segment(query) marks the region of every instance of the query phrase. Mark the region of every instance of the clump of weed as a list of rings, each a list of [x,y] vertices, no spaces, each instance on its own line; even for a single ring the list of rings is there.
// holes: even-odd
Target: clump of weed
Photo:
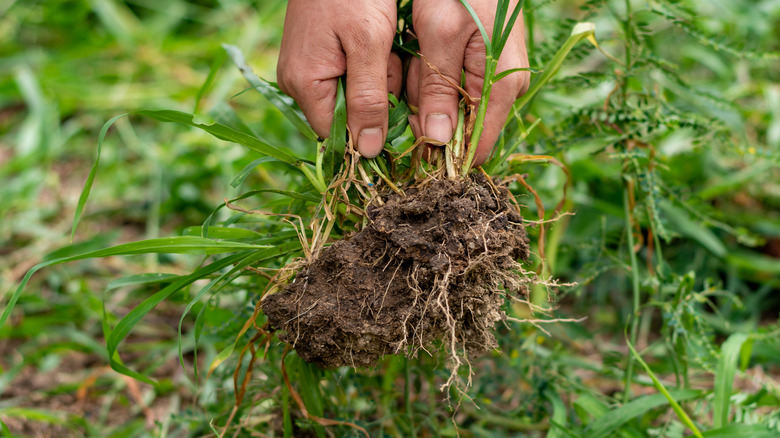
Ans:
[[[308,171],[314,187],[324,187],[321,207],[325,217],[311,224],[315,234],[306,257],[286,267],[258,306],[268,318],[268,328],[295,349],[303,359],[325,367],[374,365],[383,355],[403,353],[411,357],[441,342],[447,351],[447,363],[451,374],[444,387],[458,380],[458,370],[471,356],[497,347],[492,331],[495,324],[508,318],[502,308],[508,297],[523,299],[530,284],[545,284],[530,267],[528,238],[520,208],[507,187],[508,182],[524,179],[518,175],[492,179],[484,169],[473,172],[475,146],[480,139],[492,84],[506,76],[526,69],[495,72],[499,56],[523,2],[510,12],[506,3],[496,17],[510,17],[504,29],[497,25],[492,42],[486,36],[486,83],[480,98],[473,98],[455,83],[463,96],[454,138],[447,145],[422,137],[406,150],[394,150],[392,135],[385,155],[370,160],[360,159],[343,133],[346,127],[345,115],[337,103],[331,137],[319,146],[314,172]],[[575,43],[594,34],[592,24],[579,25],[543,75],[533,83],[521,106],[551,78]],[[340,215],[357,214],[364,217],[353,232],[322,250],[336,221],[342,223]],[[327,174],[328,154],[333,154],[344,140],[344,165],[329,185],[319,176]],[[394,115],[407,107],[393,98],[390,125],[394,126]],[[426,144],[441,146],[424,162],[422,158]],[[497,161],[512,159],[509,150],[494,156]]]

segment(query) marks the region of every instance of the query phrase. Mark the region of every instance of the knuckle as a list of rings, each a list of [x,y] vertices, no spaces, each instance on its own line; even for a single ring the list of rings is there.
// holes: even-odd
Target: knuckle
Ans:
[[[528,91],[530,84],[530,72],[525,71],[518,73],[519,83],[517,89],[519,90],[517,96],[518,97],[522,96]]]
[[[357,92],[351,96],[348,102],[348,110],[350,115],[358,117],[362,119],[380,119],[384,117],[388,110],[385,96],[372,90],[365,90]]]
[[[344,22],[342,28],[342,32],[346,38],[341,38],[345,49],[349,51],[359,50],[366,51],[389,48],[392,43],[394,32],[394,28],[389,21],[383,18],[372,18],[367,17],[357,20],[352,20]]]
[[[458,91],[454,85],[460,82],[448,77],[449,81],[443,77],[438,73],[431,71],[425,75],[421,83],[420,92],[421,96],[425,97],[446,96],[457,95]]]

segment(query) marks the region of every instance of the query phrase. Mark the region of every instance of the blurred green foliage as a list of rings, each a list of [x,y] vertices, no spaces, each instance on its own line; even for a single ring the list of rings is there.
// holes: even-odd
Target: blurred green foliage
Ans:
[[[691,431],[682,411],[705,436],[777,436],[780,425],[778,314],[780,308],[780,133],[779,4],[770,0],[698,1],[528,0],[524,9],[532,68],[541,68],[579,21],[595,22],[600,47],[619,61],[615,63],[589,45],[579,44],[552,83],[508,123],[502,146],[521,141],[519,152],[556,156],[574,176],[566,209],[576,213],[551,224],[547,250],[550,274],[578,285],[557,291],[555,317],[589,317],[584,323],[543,325],[550,337],[531,324],[497,327],[502,351],[473,362],[473,383],[456,412],[438,389],[448,373],[437,357],[388,358],[374,370],[317,370],[291,354],[286,361],[291,381],[312,414],[361,424],[375,436],[687,436]],[[38,262],[82,254],[112,245],[167,236],[199,236],[208,217],[210,237],[273,246],[277,253],[241,252],[226,257],[150,254],[76,262],[44,269],[32,279],[7,323],[0,328],[0,422],[12,436],[202,436],[213,432],[240,436],[360,435],[350,427],[324,428],[304,418],[280,376],[281,346],[274,343],[255,364],[237,354],[255,333],[243,327],[268,279],[241,268],[250,263],[276,269],[296,254],[297,235],[286,222],[212,210],[224,200],[260,188],[240,205],[289,212],[307,211],[305,201],[267,190],[315,192],[301,174],[278,162],[259,162],[236,188],[229,183],[260,154],[193,128],[137,116],[120,119],[107,134],[91,196],[73,245],[69,240],[71,222],[102,124],[113,116],[143,108],[184,111],[287,148],[292,155],[313,160],[313,144],[246,83],[224,54],[221,43],[239,46],[258,76],[273,79],[284,11],[284,1],[85,0],[55,2],[10,0],[0,4],[0,291],[4,304],[26,272]],[[526,173],[551,214],[567,180],[556,166],[502,164],[502,172]],[[139,308],[171,290],[155,308],[141,313],[125,342],[116,334]],[[157,383],[140,385],[105,367],[124,365]],[[254,370],[241,405],[235,408],[234,372],[241,377]],[[534,202],[520,186],[513,187],[527,206]],[[225,359],[206,380],[209,364]],[[528,318],[527,308],[507,309]],[[639,352],[630,354],[628,339]]]

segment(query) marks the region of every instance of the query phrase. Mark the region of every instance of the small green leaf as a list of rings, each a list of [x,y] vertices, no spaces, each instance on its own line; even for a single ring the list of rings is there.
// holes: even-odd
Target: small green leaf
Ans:
[[[391,143],[399,137],[403,135],[407,128],[408,124],[408,118],[410,111],[407,103],[403,100],[399,100],[393,95],[389,93],[388,97],[391,103],[391,107],[389,113],[389,119],[387,139],[387,143]]]

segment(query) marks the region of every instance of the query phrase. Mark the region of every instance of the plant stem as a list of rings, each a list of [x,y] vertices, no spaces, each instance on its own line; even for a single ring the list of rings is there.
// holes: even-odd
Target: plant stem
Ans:
[[[627,237],[627,243],[630,260],[632,279],[632,293],[633,297],[632,304],[631,324],[629,333],[630,343],[635,346],[636,342],[639,322],[640,296],[640,291],[639,270],[636,255],[634,251],[634,244],[632,223],[629,202],[629,193],[628,184],[624,184],[624,209]],[[623,402],[626,403],[630,400],[630,386],[633,375],[634,357],[628,354],[624,383],[625,387],[624,389]]]
[[[626,16],[624,23],[624,30],[626,42],[625,65],[624,80],[622,86],[622,98],[624,103],[626,103],[628,83],[628,71],[631,67],[632,58],[631,53],[632,42],[631,19],[632,13],[631,4],[631,0],[625,0]]]
[[[465,117],[463,108],[459,108],[457,126],[452,140],[445,149],[446,169],[447,175],[450,179],[454,179],[458,177],[458,173],[457,169],[462,154],[464,134],[464,125]]]
[[[323,166],[325,151],[326,147],[325,142],[318,142],[317,147],[316,163],[315,167],[317,180],[324,184],[324,177]]]
[[[467,158],[463,165],[461,172],[462,175],[466,176],[472,166],[477,147],[484,125],[484,121],[488,104],[489,98],[493,83],[493,79],[497,66],[498,60],[491,55],[486,55],[486,65],[482,93],[479,104],[474,128],[470,139]]]
[[[406,411],[407,416],[412,437],[416,437],[416,430],[414,422],[414,417],[413,406],[411,400],[411,393],[412,377],[411,368],[409,363],[410,359],[404,357],[404,370],[405,378],[404,395]]]
[[[328,190],[324,182],[317,178],[314,172],[310,169],[308,164],[301,162],[295,166],[300,169],[315,188],[323,194]]]

